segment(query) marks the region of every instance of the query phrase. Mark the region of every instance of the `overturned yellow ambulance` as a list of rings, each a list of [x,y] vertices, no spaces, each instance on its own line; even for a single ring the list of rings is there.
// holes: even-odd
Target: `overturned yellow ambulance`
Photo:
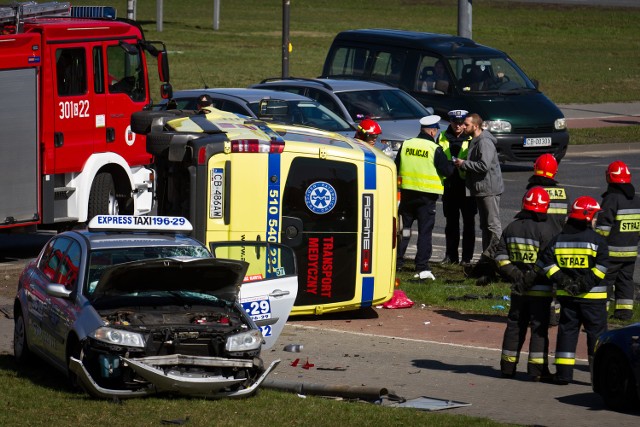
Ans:
[[[180,215],[188,218],[194,226],[193,236],[209,245],[221,241],[265,241],[282,243],[294,249],[298,265],[299,288],[292,315],[315,314],[356,309],[382,303],[392,296],[395,280],[397,213],[396,170],[393,161],[382,152],[350,138],[312,128],[296,127],[264,122],[213,109],[207,114],[188,114],[178,111],[143,111],[136,114],[137,129],[147,132],[147,150],[154,155],[158,178],[157,187],[158,213],[164,215]],[[254,255],[249,250],[237,252],[236,257],[247,260]]]

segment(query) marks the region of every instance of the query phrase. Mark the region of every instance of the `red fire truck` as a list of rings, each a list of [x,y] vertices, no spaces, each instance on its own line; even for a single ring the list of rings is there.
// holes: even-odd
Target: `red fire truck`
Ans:
[[[0,230],[34,225],[44,228],[64,228],[76,222],[85,222],[97,214],[145,214],[152,210],[154,199],[154,172],[150,165],[153,157],[147,153],[145,137],[131,132],[130,115],[151,105],[146,54],[157,57],[162,96],[170,97],[169,71],[165,45],[161,42],[146,41],[139,25],[131,20],[77,17],[68,2],[35,3],[29,2],[0,7],[0,154]]]

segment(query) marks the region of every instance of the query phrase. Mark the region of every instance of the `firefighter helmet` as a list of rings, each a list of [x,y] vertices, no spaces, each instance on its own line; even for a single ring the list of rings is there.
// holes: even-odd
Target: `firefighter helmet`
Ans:
[[[573,218],[579,220],[590,222],[593,218],[596,213],[601,210],[599,203],[593,198],[589,196],[579,196],[574,202],[568,215],[569,218]]]
[[[381,134],[381,128],[377,122],[371,119],[366,118],[359,123],[357,127],[357,133],[363,138],[370,136],[376,136]]]
[[[522,200],[522,209],[527,210],[533,212],[542,213],[546,213],[549,207],[550,201],[550,196],[544,188],[540,187],[533,187],[527,191]]]
[[[608,167],[606,174],[607,182],[610,183],[619,183],[617,184],[626,183],[631,183],[631,174],[627,166],[624,162],[618,160],[611,163]]]
[[[558,168],[558,164],[556,158],[552,155],[547,153],[543,154],[537,158],[534,164],[534,171],[535,175],[543,176],[549,178],[554,178],[557,172]]]

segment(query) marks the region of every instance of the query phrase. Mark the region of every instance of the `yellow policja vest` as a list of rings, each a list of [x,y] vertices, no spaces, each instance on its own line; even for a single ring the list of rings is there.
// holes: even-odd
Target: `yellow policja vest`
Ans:
[[[450,147],[450,143],[447,137],[445,132],[441,132],[438,137],[437,143],[442,147],[444,152],[449,160],[452,160],[452,156]],[[458,159],[466,160],[468,155],[468,147],[469,141],[473,138],[470,136],[462,142],[461,148],[458,154]],[[466,172],[458,167],[457,171],[460,177],[464,180]]]
[[[404,142],[400,154],[401,158],[399,174],[402,178],[400,188],[436,194],[443,194],[444,190],[443,181],[439,175],[435,167],[434,160],[435,151],[439,146],[434,142],[426,139],[418,138],[412,138]]]

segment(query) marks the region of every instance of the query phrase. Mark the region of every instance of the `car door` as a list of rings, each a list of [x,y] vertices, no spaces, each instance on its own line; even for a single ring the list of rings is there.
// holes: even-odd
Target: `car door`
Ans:
[[[298,282],[296,261],[293,249],[277,243],[244,241],[238,242],[210,242],[211,252],[215,258],[227,258],[240,260],[250,263],[240,291],[239,301],[243,308],[261,330],[265,341],[263,348],[267,349],[273,346],[283,329],[297,296]]]

